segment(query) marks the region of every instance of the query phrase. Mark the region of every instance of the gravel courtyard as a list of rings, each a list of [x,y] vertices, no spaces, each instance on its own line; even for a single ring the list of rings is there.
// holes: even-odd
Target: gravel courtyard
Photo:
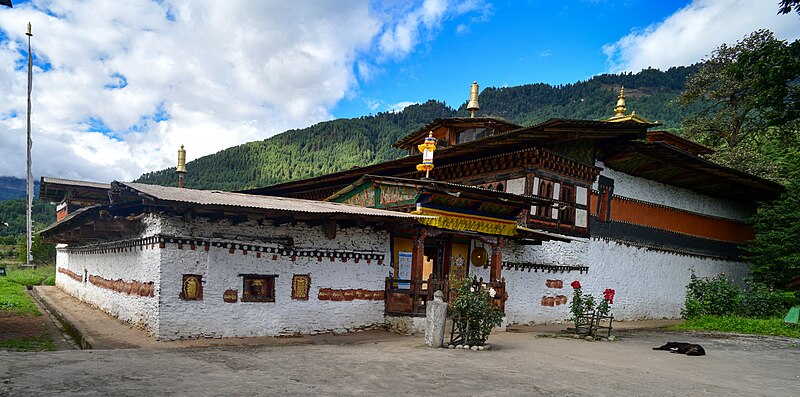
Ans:
[[[355,335],[322,337],[301,345],[288,343],[276,346],[252,346],[164,349],[76,350],[39,353],[0,352],[0,395],[19,396],[50,395],[108,395],[121,396],[188,395],[250,396],[267,395],[458,395],[636,396],[640,395],[743,396],[765,395],[784,396],[800,395],[800,340],[769,337],[707,335],[650,330],[620,332],[616,342],[591,342],[565,338],[541,337],[533,333],[506,332],[492,335],[493,350],[480,352],[424,348],[422,337],[404,337],[380,331],[368,332]],[[708,354],[702,357],[690,357],[650,349],[668,341],[700,342]]]

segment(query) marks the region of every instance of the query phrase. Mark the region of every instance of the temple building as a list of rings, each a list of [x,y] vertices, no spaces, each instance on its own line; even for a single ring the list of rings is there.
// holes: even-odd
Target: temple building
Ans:
[[[660,126],[626,110],[623,90],[611,118],[604,120],[552,119],[527,128],[498,118],[478,116],[478,86],[473,84],[468,108],[473,117],[436,119],[393,144],[409,153],[406,157],[360,168],[234,193],[171,188],[119,182],[102,185],[42,178],[41,196],[65,209],[58,222],[41,233],[49,240],[69,244],[58,249],[58,287],[126,321],[142,325],[160,339],[202,336],[246,336],[337,331],[384,325],[409,332],[419,328],[426,303],[437,289],[448,293],[448,278],[466,276],[491,291],[492,302],[505,311],[506,324],[560,322],[569,318],[570,282],[576,280],[596,296],[607,287],[617,290],[612,312],[620,320],[679,317],[690,275],[707,276],[723,273],[739,279],[748,273],[739,248],[755,235],[745,220],[755,211],[757,202],[774,198],[783,190],[779,184],[712,163],[700,156],[714,151],[655,127]]]

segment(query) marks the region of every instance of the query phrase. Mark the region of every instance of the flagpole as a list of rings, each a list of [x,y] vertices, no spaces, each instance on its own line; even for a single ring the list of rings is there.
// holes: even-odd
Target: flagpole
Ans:
[[[28,80],[27,103],[27,162],[26,185],[26,213],[27,217],[26,221],[27,245],[26,266],[30,267],[32,259],[32,215],[33,191],[32,161],[31,156],[32,143],[31,134],[31,114],[32,68],[31,39],[32,35],[30,21],[27,26],[28,46]]]

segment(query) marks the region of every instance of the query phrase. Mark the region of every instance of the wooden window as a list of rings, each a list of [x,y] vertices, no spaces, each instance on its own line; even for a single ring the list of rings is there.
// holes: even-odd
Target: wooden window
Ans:
[[[306,274],[304,275],[300,275],[294,274],[292,281],[292,299],[299,300],[308,300],[309,296],[310,282],[310,275]]]
[[[561,183],[559,200],[568,203],[559,205],[559,222],[563,224],[574,225],[575,221],[575,187]]]
[[[537,195],[542,198],[551,199],[553,198],[554,182],[550,181],[540,178],[539,180],[538,191]],[[536,215],[539,217],[543,217],[548,219],[552,219],[552,207],[548,205],[538,205],[536,211]]]
[[[275,302],[275,281],[276,275],[242,275],[243,279],[243,289],[241,301],[244,302]]]
[[[182,282],[182,286],[180,295],[180,299],[185,300],[203,300],[203,292],[202,275],[193,275],[183,275]]]

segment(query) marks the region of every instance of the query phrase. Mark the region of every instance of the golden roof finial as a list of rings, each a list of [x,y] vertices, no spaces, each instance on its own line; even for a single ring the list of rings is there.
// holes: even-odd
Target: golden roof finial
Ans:
[[[624,115],[624,114],[626,110],[625,103],[624,87],[625,86],[621,87],[616,106],[614,109],[615,115],[618,116]]]
[[[183,145],[181,145],[179,150],[178,151],[178,163],[176,168],[176,172],[181,173],[187,173],[186,166],[186,152]]]
[[[474,118],[475,116],[475,111],[480,109],[478,102],[479,88],[477,81],[474,81],[471,87],[470,92],[470,99],[467,105],[467,110],[471,112],[471,117]]]

